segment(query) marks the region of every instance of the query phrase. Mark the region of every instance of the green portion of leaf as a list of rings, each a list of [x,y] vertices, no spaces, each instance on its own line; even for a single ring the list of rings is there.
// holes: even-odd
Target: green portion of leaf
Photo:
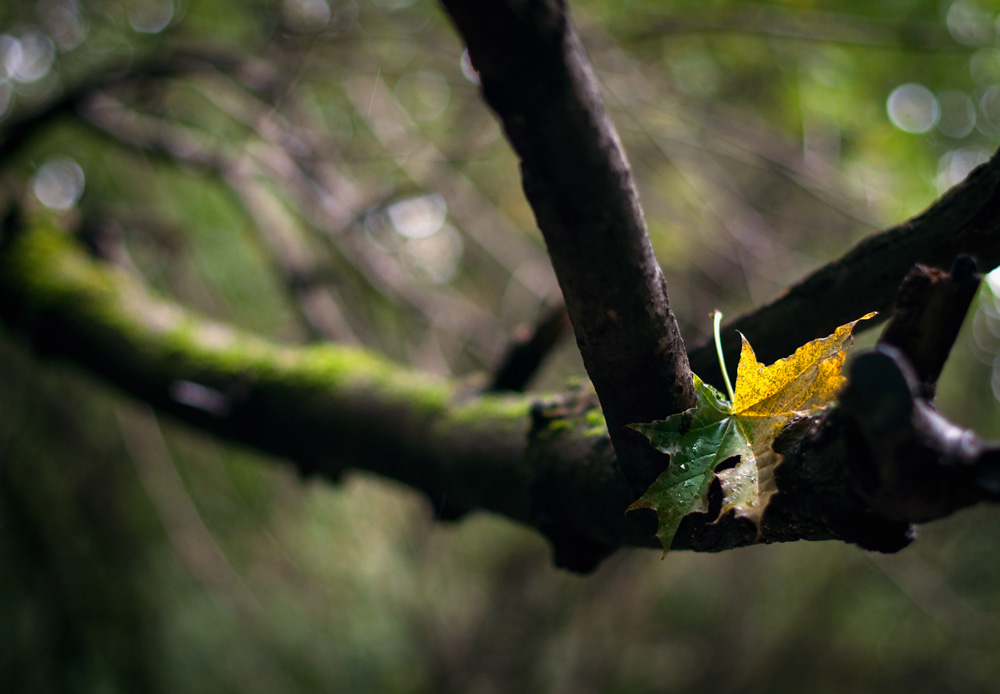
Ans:
[[[660,451],[672,455],[669,467],[629,509],[649,508],[657,513],[659,524],[657,535],[665,550],[669,547],[683,517],[690,513],[707,511],[707,494],[717,466],[724,460],[733,456],[753,456],[747,437],[733,416],[729,405],[721,393],[694,375],[697,405],[686,412],[655,422],[631,426],[649,438],[652,445]]]

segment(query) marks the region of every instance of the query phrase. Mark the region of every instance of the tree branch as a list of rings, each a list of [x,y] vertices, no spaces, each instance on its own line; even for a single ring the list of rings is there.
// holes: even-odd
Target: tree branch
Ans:
[[[618,466],[594,396],[584,390],[543,397],[486,395],[473,397],[449,381],[417,373],[355,348],[332,345],[302,347],[280,346],[196,316],[154,296],[133,276],[90,258],[68,234],[41,220],[23,226],[10,216],[0,228],[0,316],[7,328],[29,338],[38,352],[71,359],[135,397],[202,430],[291,460],[302,473],[337,478],[345,468],[361,468],[391,477],[426,493],[441,518],[455,518],[472,509],[490,510],[535,527],[551,541],[557,565],[586,572],[620,546],[656,546],[653,531],[642,514],[622,512],[635,496]],[[708,513],[687,516],[674,539],[673,548],[718,551],[756,543],[836,539],[883,551],[895,551],[911,540],[910,522],[928,520],[981,500],[1000,500],[1000,450],[949,424],[914,396],[915,380],[891,375],[908,367],[890,352],[890,362],[856,369],[842,407],[825,417],[788,426],[775,445],[786,458],[777,471],[779,492],[765,514],[759,534],[752,523],[728,515],[716,520],[722,498],[713,495]],[[905,466],[919,460],[917,483]]]
[[[685,351],[668,303],[663,276],[653,256],[624,154],[598,96],[597,84],[560,0],[465,1],[442,0],[466,39],[485,91],[522,162],[525,189],[549,249],[588,370],[603,404],[607,429],[593,396],[582,390],[547,397],[471,395],[452,382],[419,374],[357,349],[338,346],[284,347],[197,317],[152,295],[135,278],[89,259],[66,233],[41,220],[22,225],[10,216],[0,228],[0,316],[8,328],[30,338],[38,351],[68,357],[132,395],[202,430],[290,459],[303,473],[336,477],[347,467],[365,468],[425,491],[441,518],[455,518],[472,509],[488,509],[535,527],[552,541],[558,565],[585,571],[622,545],[655,546],[648,515],[622,512],[666,462],[623,424],[665,417],[693,403]],[[774,446],[785,458],[776,472],[779,491],[758,528],[729,514],[717,519],[722,497],[713,491],[707,514],[690,514],[681,525],[672,547],[716,551],[762,542],[837,539],[884,551],[898,550],[912,539],[911,522],[924,522],[981,500],[1000,500],[1000,450],[947,423],[922,400],[907,357],[918,363],[921,379],[932,381],[940,344],[929,359],[919,358],[922,341],[904,341],[906,356],[888,346],[857,360],[840,408],[818,418],[801,420],[787,427]],[[916,260],[937,261],[966,251],[990,267],[1000,261],[998,230],[1000,169],[997,156],[923,215],[866,241],[767,306],[735,323],[751,336],[761,358],[768,361],[872,308],[887,308],[900,279]],[[913,315],[927,313],[925,296]],[[691,352],[696,365],[705,350]],[[0,147],[20,146],[9,137]]]
[[[484,98],[499,118],[520,161],[524,188],[542,233],[560,285],[586,369],[599,396],[621,464],[636,492],[642,492],[666,465],[639,434],[624,428],[627,424],[658,419],[694,406],[695,399],[686,350],[669,305],[664,277],[653,253],[626,157],[613,126],[601,102],[597,82],[563,1],[441,0],[467,44],[470,57],[480,76]]]
[[[87,256],[70,235],[41,220],[23,226],[13,215],[0,228],[0,317],[6,327],[28,337],[38,353],[67,357],[140,400],[202,430],[291,460],[303,474],[319,474],[335,480],[346,468],[361,468],[391,477],[425,492],[441,517],[455,518],[472,509],[487,509],[534,526],[551,538],[560,564],[585,571],[624,543],[653,546],[653,531],[638,519],[625,517],[624,508],[635,498],[617,466],[594,396],[576,392],[543,400],[523,395],[469,396],[466,384],[423,375],[356,348],[327,344],[304,347],[281,346],[198,317],[152,295],[136,277]]]
[[[949,267],[959,255],[971,255],[986,272],[1000,265],[1000,154],[999,150],[990,161],[974,169],[964,181],[950,190],[923,213],[901,224],[866,238],[840,258],[824,266],[791,287],[774,300],[728,323],[723,329],[723,344],[729,364],[736,364],[740,346],[737,330],[748,336],[761,362],[768,363],[793,352],[799,345],[832,332],[836,327],[873,310],[879,311],[878,319],[858,324],[858,330],[867,330],[888,318],[900,281],[916,263]],[[713,345],[705,340],[690,351],[690,362],[693,370],[706,381],[721,387],[722,381]]]

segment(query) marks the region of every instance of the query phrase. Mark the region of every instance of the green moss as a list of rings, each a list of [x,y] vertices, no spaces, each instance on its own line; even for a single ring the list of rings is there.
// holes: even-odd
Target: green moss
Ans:
[[[471,401],[466,404],[457,406],[453,409],[449,418],[451,426],[459,427],[466,426],[480,426],[485,425],[507,431],[515,430],[521,428],[527,431],[527,424],[530,414],[530,403],[528,399],[522,396],[485,396]]]
[[[113,291],[113,283],[108,277],[89,272],[88,265],[79,254],[68,252],[73,246],[73,242],[65,233],[58,231],[47,221],[32,222],[31,229],[17,230],[9,248],[5,249],[4,274],[10,274],[6,281],[12,286],[32,286],[32,291],[25,293],[25,305],[32,310],[42,310],[63,304],[68,300],[76,299],[78,288],[90,294],[105,295]]]
[[[586,424],[589,426],[581,432],[584,437],[605,437],[609,436],[605,418],[602,411],[596,407],[587,411],[584,417]]]
[[[356,348],[328,345],[302,347],[278,344],[198,316],[151,294],[147,287],[130,275],[89,259],[73,239],[46,220],[31,220],[5,254],[0,271],[0,282],[6,282],[31,313],[52,312],[68,320],[85,321],[95,342],[124,343],[149,367],[168,380],[190,378],[214,387],[240,379],[256,387],[286,391],[326,393],[336,398],[368,391],[385,403],[399,403],[417,418],[437,417],[448,408],[457,427],[484,421],[491,426],[524,426],[529,408],[526,398],[494,397],[478,398],[466,405],[452,407],[454,387],[449,381],[400,366],[383,357]]]

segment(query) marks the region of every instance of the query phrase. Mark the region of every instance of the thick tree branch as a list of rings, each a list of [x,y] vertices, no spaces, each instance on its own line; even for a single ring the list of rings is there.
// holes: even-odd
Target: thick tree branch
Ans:
[[[521,163],[524,188],[542,233],[560,285],[583,359],[601,402],[619,458],[636,491],[642,491],[664,467],[664,462],[637,433],[624,428],[628,423],[650,421],[694,406],[694,395],[686,351],[668,301],[665,280],[653,254],[624,151],[600,99],[597,82],[563,2],[556,0],[507,1],[503,0],[441,0],[468,45],[469,54],[481,80],[484,97],[499,118]]]
[[[959,255],[969,255],[976,259],[980,268],[986,272],[1000,265],[1000,154],[1000,150],[991,160],[972,171],[967,178],[919,215],[899,225],[865,239],[840,258],[826,265],[791,287],[773,301],[724,325],[723,342],[729,364],[736,364],[740,346],[737,329],[750,339],[760,360],[769,363],[790,353],[809,340],[831,333],[835,327],[855,319],[872,309],[880,312],[878,320],[859,323],[858,330],[865,330],[888,318],[900,281],[916,263],[948,268]],[[712,344],[705,342],[694,347],[689,355],[692,369],[708,382],[721,386],[721,377]]]
[[[541,400],[523,395],[471,397],[464,386],[417,373],[355,348],[331,345],[284,347],[200,318],[151,295],[136,277],[87,257],[71,236],[42,221],[23,228],[13,216],[0,229],[0,317],[6,326],[28,336],[37,352],[67,357],[139,399],[202,430],[291,459],[301,472],[335,478],[346,468],[361,468],[392,477],[425,492],[441,516],[453,519],[472,509],[488,509],[537,527],[552,540],[559,563],[584,571],[623,544],[653,545],[652,530],[622,511],[635,497],[618,469],[595,398],[577,393]]]
[[[551,540],[558,565],[585,572],[621,545],[653,546],[657,543],[644,517],[621,511],[635,496],[618,467],[595,398],[584,390],[540,398],[520,395],[473,397],[448,381],[420,374],[354,348],[330,345],[303,347],[280,346],[197,317],[152,295],[136,278],[88,257],[71,236],[42,221],[22,227],[9,217],[0,229],[0,317],[7,328],[31,340],[36,351],[69,358],[132,395],[200,429],[289,459],[304,473],[336,478],[345,468],[362,468],[396,479],[426,493],[441,517],[454,518],[474,509],[491,510],[537,528]],[[844,406],[826,418],[801,421],[789,427],[775,445],[786,458],[777,471],[779,491],[765,515],[759,536],[753,525],[728,515],[714,523],[720,500],[713,496],[709,514],[688,515],[674,540],[673,548],[718,551],[761,542],[839,539],[882,551],[897,550],[911,540],[910,521],[932,519],[971,503],[1000,498],[1000,451],[953,427],[915,398],[913,381],[891,375],[909,367],[892,354],[889,362],[855,370]],[[905,466],[919,460],[917,483]]]

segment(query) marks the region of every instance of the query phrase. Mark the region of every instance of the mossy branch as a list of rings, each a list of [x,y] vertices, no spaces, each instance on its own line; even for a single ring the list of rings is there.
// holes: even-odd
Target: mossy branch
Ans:
[[[0,246],[0,316],[7,327],[29,337],[37,351],[69,358],[132,395],[203,430],[290,459],[302,472],[336,479],[345,468],[362,468],[396,479],[425,492],[440,515],[452,518],[474,509],[486,509],[535,526],[554,538],[557,554],[573,567],[586,568],[624,543],[652,545],[650,534],[623,514],[632,494],[619,472],[603,426],[596,431],[585,415],[600,413],[595,398],[576,395],[542,399],[520,395],[466,395],[457,383],[417,372],[360,349],[329,344],[298,347],[278,344],[203,318],[151,294],[137,278],[87,256],[72,237],[45,220],[23,225],[8,219]],[[569,417],[557,406],[568,398],[581,402]]]
[[[589,388],[548,396],[480,394],[448,380],[422,374],[357,348],[331,345],[297,347],[280,345],[200,317],[152,294],[137,278],[88,256],[72,236],[45,219],[23,224],[11,215],[0,228],[0,320],[12,333],[29,338],[37,352],[68,358],[141,400],[205,431],[286,458],[302,472],[335,479],[347,468],[362,468],[398,480],[426,493],[441,518],[456,518],[474,509],[490,510],[534,527],[551,540],[557,565],[585,572],[622,545],[655,547],[655,522],[641,513],[623,512],[635,498],[617,463],[597,401]],[[907,494],[886,513],[879,500],[896,491],[858,474],[858,461],[886,462],[844,416],[799,422],[776,442],[786,459],[779,471],[780,493],[765,515],[759,535],[753,524],[727,515],[715,522],[720,500],[710,501],[710,513],[685,517],[672,547],[715,552],[749,544],[799,540],[838,539],[885,551],[897,550],[910,540],[909,521],[930,519],[977,501],[996,498],[993,469],[997,451],[964,432],[960,451],[940,444],[956,440],[954,427],[931,427],[909,416],[910,409],[926,417],[926,408],[909,408],[898,417],[906,461],[918,454],[932,472],[938,464],[962,470],[945,505],[934,505],[924,489],[915,506]],[[863,396],[852,399],[862,425],[867,419]]]

